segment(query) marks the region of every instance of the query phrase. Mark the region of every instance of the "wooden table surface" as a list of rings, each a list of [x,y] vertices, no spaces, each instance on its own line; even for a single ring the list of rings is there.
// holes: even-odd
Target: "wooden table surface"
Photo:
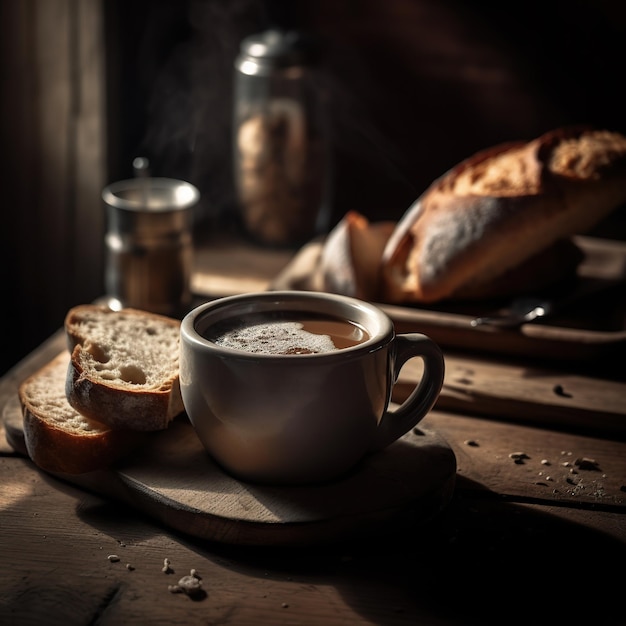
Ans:
[[[444,438],[458,459],[453,497],[442,513],[412,528],[397,530],[392,520],[377,537],[307,548],[255,547],[203,541],[116,500],[73,485],[38,470],[29,459],[14,450],[0,433],[0,625],[80,624],[214,624],[253,625],[432,624],[443,625],[504,624],[626,624],[623,568],[626,561],[626,443],[624,437],[626,383],[621,375],[604,376],[605,364],[579,369],[540,363],[519,363],[446,351],[447,375],[441,400],[422,424]],[[0,382],[0,407],[14,399],[18,382],[58,348],[58,336],[21,361]],[[267,278],[290,259],[285,254],[250,254],[254,270],[245,278],[245,290],[265,288]],[[197,598],[170,592],[169,587],[193,569],[201,576],[203,593]],[[400,397],[419,373],[408,370],[397,390]],[[564,380],[567,384],[558,398],[547,393]],[[521,396],[515,396],[515,380],[524,381]],[[468,375],[477,389],[467,394]],[[235,293],[237,281],[225,281]]]

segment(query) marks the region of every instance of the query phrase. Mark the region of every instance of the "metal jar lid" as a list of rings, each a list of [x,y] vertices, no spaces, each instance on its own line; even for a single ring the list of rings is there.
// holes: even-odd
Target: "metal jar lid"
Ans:
[[[197,203],[200,195],[198,189],[193,185],[184,181],[167,178],[135,178],[112,183],[103,189],[102,197],[107,207],[109,231],[142,239],[156,239],[169,237],[188,232],[191,220],[191,211],[187,210]]]
[[[274,70],[306,64],[314,59],[314,48],[311,39],[297,31],[268,30],[243,39],[240,45],[240,54],[235,63],[236,69],[242,73],[248,75],[268,76]]]

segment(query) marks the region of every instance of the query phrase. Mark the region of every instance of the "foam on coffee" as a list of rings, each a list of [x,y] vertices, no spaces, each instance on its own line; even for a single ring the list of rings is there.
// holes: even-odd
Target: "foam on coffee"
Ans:
[[[296,355],[325,353],[356,345],[368,339],[369,335],[359,326],[345,320],[323,319],[288,319],[268,320],[244,323],[218,328],[214,327],[209,339],[220,346],[258,354],[281,355]]]
[[[299,322],[275,322],[243,327],[217,338],[215,342],[219,345],[249,352],[280,355],[289,354],[307,354],[333,351],[337,349],[330,337],[326,335],[318,335],[305,331]]]

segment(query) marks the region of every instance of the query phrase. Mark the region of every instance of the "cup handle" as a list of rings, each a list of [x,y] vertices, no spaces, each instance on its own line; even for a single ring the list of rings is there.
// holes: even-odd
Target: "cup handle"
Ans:
[[[445,365],[443,354],[439,346],[427,336],[419,333],[407,333],[396,335],[395,340],[395,353],[391,360],[393,385],[396,384],[400,370],[409,359],[416,357],[422,358],[424,365],[422,379],[406,400],[394,411],[386,410],[378,426],[376,437],[372,447],[373,451],[382,449],[401,437],[418,424],[428,413],[434,405],[438,398],[444,381]]]

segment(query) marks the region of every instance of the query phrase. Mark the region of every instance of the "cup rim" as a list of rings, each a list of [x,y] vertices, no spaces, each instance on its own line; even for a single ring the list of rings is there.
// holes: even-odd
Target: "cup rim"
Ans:
[[[387,315],[374,304],[348,296],[324,292],[293,290],[280,290],[276,291],[253,292],[222,297],[196,306],[183,317],[181,324],[181,341],[197,349],[223,355],[248,360],[255,360],[314,359],[344,359],[350,355],[368,353],[380,349],[389,343],[395,335],[393,323]],[[352,321],[365,327],[370,337],[361,343],[343,348],[337,351],[295,355],[254,353],[218,345],[203,337],[202,332],[214,323],[231,317],[234,309],[238,315],[257,311],[259,300],[266,305],[260,310],[271,310],[279,302],[289,306],[288,310],[296,312],[311,312],[312,308],[305,305],[311,302],[326,302],[335,307],[336,313],[326,310],[316,311],[339,317],[346,317]],[[357,319],[339,312],[343,310],[361,312]],[[217,313],[221,310],[229,310],[232,314],[221,317]],[[202,327],[202,322],[213,316],[213,321]],[[362,323],[364,318],[368,320],[368,324]],[[255,308],[251,308],[252,303],[256,303]]]

